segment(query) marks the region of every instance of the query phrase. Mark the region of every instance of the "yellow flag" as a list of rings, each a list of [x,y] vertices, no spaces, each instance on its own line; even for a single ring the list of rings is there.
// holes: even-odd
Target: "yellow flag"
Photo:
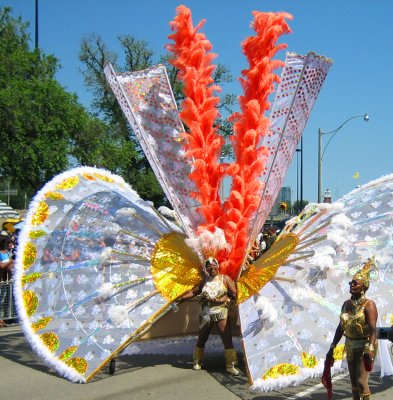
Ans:
[[[359,172],[355,172],[353,176],[354,179],[358,179],[359,177]]]

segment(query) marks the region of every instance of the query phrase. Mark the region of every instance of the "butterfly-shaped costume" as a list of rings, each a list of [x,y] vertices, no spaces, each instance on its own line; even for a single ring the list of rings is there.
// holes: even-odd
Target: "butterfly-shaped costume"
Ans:
[[[268,390],[291,384],[322,373],[322,359],[329,345],[339,309],[342,276],[365,255],[383,254],[387,257],[378,282],[391,290],[391,177],[359,189],[332,207],[311,206],[289,223],[270,250],[252,264],[247,256],[273,205],[311,111],[331,64],[330,60],[312,53],[304,56],[289,52],[284,62],[271,60],[284,45],[275,46],[280,34],[290,32],[286,22],[290,15],[282,13],[254,13],[255,36],[248,38],[242,45],[251,67],[241,73],[244,95],[239,98],[240,110],[231,117],[234,124],[233,144],[235,159],[234,163],[219,163],[223,141],[214,125],[219,99],[214,94],[211,46],[199,29],[193,27],[189,10],[181,5],[173,22],[172,44],[168,46],[184,85],[185,99],[179,114],[164,66],[157,66],[144,71],[117,74],[108,63],[104,73],[175,211],[175,223],[164,217],[119,177],[103,170],[87,167],[76,168],[57,176],[38,193],[30,206],[21,236],[17,260],[16,295],[19,314],[25,334],[36,351],[62,375],[73,381],[87,382],[112,359],[138,341],[195,334],[198,326],[197,313],[191,304],[182,304],[178,313],[173,313],[177,299],[201,281],[203,253],[214,251],[222,272],[237,281],[240,331],[250,379],[255,390]],[[391,305],[379,292],[379,285],[373,285],[382,318],[389,319]],[[207,233],[213,235],[219,227],[225,234],[225,247],[202,239]],[[225,176],[233,180],[228,200],[220,199],[219,188]],[[269,118],[264,116],[274,84],[278,83]],[[282,66],[281,79],[273,71]]]

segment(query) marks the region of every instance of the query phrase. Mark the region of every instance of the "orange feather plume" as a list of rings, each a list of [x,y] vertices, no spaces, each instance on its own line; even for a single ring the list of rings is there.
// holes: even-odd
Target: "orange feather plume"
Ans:
[[[284,64],[271,58],[286,45],[276,45],[279,36],[290,31],[285,19],[291,19],[292,15],[284,13],[266,13],[254,12],[254,21],[252,25],[257,35],[247,38],[243,43],[243,51],[249,61],[249,69],[242,71],[241,83],[245,94],[238,99],[241,111],[233,114],[230,119],[234,122],[234,136],[231,138],[236,161],[231,164],[220,164],[218,160],[225,140],[218,133],[214,123],[219,115],[217,108],[220,99],[213,94],[221,89],[214,85],[213,74],[215,67],[212,63],[216,55],[211,53],[212,45],[199,30],[205,23],[204,19],[194,28],[190,10],[184,6],[179,6],[171,27],[174,33],[168,37],[175,42],[166,46],[173,55],[170,63],[179,70],[178,76],[184,82],[184,93],[186,97],[181,106],[180,116],[190,131],[182,134],[186,155],[192,161],[193,170],[188,177],[194,181],[197,190],[191,195],[200,202],[199,211],[206,221],[197,229],[197,233],[207,229],[213,231],[215,227],[224,229],[226,240],[231,246],[231,251],[220,251],[216,257],[220,262],[220,271],[236,279],[240,271],[248,243],[249,222],[260,203],[261,184],[258,179],[265,169],[265,165],[270,150],[259,145],[268,128],[268,120],[263,114],[270,106],[268,98],[279,78],[273,71]],[[222,205],[218,190],[225,173],[232,177],[232,187],[227,201]]]
[[[213,47],[203,34],[198,32],[205,22],[203,19],[195,28],[192,22],[191,12],[186,6],[178,6],[177,15],[170,24],[174,33],[168,37],[175,43],[167,45],[167,49],[173,53],[173,58],[169,62],[179,70],[178,77],[184,82],[184,92],[186,99],[182,102],[180,116],[190,131],[181,135],[185,140],[185,146],[186,156],[193,162],[193,170],[189,177],[194,181],[197,191],[191,194],[201,203],[199,211],[204,217],[206,225],[215,224],[222,212],[218,190],[224,174],[223,167],[218,161],[225,140],[217,132],[217,128],[213,125],[219,115],[217,107],[220,99],[213,93],[221,89],[214,84],[212,75],[216,67],[212,63],[216,55],[210,52]]]

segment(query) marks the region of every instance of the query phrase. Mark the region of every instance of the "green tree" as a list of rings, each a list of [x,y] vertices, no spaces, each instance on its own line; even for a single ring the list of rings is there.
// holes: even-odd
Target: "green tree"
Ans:
[[[0,8],[0,140],[1,144],[0,159],[0,176],[5,181],[11,181],[13,186],[21,187],[31,196],[42,187],[44,183],[69,166],[72,149],[72,138],[79,136],[89,118],[88,112],[77,102],[76,96],[67,92],[55,79],[55,74],[59,67],[58,59],[51,55],[45,55],[39,50],[30,50],[29,45],[28,25],[19,18],[13,18],[9,7]]]
[[[299,201],[294,201],[293,206],[293,213],[296,215],[300,213],[309,202],[307,200],[303,200],[303,202]]]

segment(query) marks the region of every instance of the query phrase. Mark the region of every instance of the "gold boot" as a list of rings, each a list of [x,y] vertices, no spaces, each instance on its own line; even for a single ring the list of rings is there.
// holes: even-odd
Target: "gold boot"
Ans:
[[[204,348],[195,347],[195,348],[193,356],[194,363],[193,368],[195,370],[201,370],[202,366],[202,361],[204,354]]]
[[[237,365],[237,356],[235,351],[232,347],[231,349],[225,349],[226,372],[231,375],[235,376],[239,375],[239,371],[234,367]]]
[[[370,400],[371,394],[372,393],[366,393],[368,394],[364,394],[361,396],[361,400]]]

